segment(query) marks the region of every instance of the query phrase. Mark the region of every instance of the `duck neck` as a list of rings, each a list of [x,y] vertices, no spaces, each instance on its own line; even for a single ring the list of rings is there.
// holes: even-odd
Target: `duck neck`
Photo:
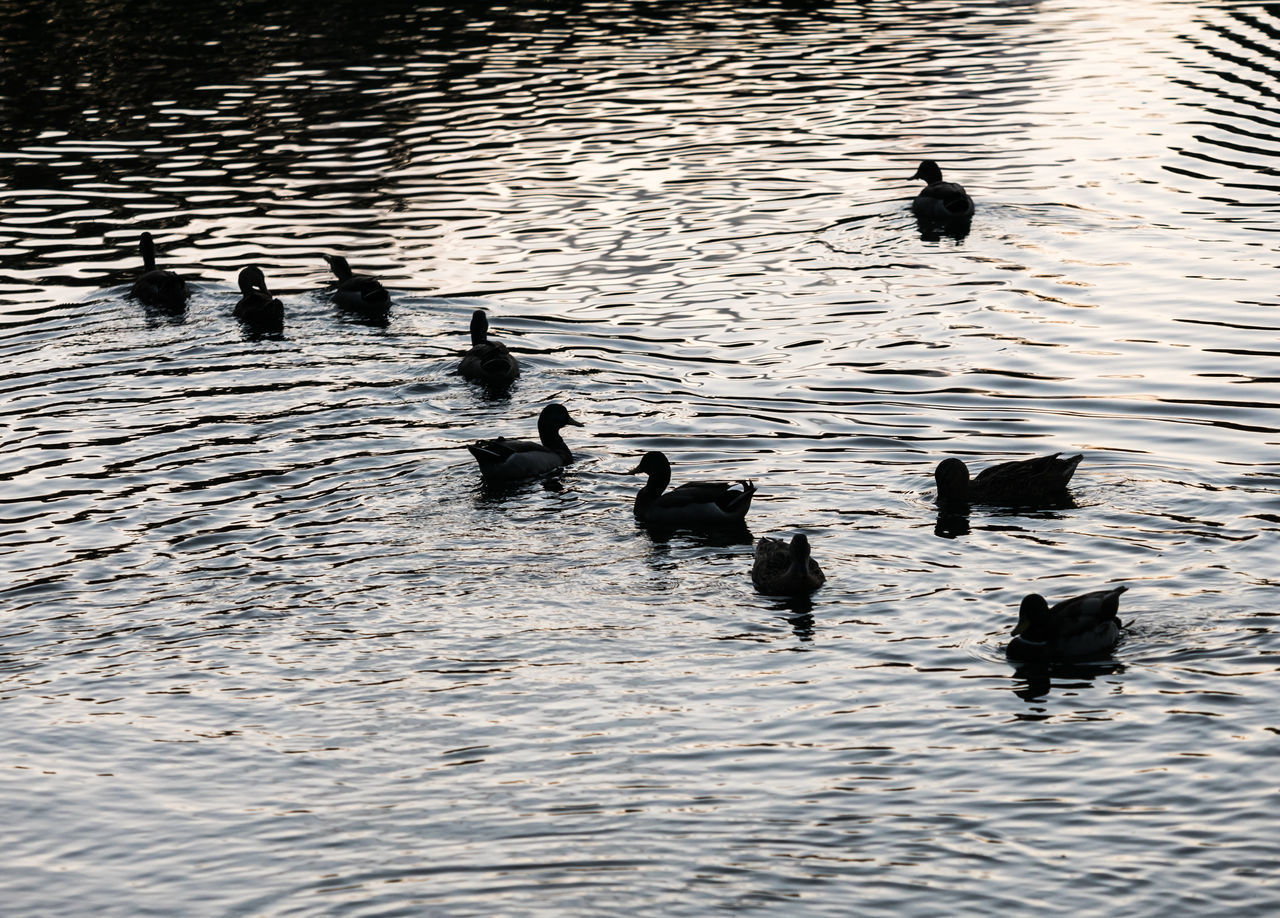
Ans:
[[[471,322],[470,329],[471,341],[472,347],[478,347],[487,343],[487,335],[488,325],[487,320],[482,313],[477,313],[473,318]]]
[[[156,262],[155,251],[153,242],[149,236],[144,236],[141,241],[140,246],[144,264],[144,272],[150,272],[156,270]]]
[[[571,461],[571,453],[560,432],[561,428],[552,423],[547,423],[539,420],[539,438],[543,446],[560,456],[566,462]]]
[[[663,494],[670,483],[671,473],[669,462],[654,463],[648,470],[648,480],[637,494],[634,507],[637,516],[643,517],[647,506]]]

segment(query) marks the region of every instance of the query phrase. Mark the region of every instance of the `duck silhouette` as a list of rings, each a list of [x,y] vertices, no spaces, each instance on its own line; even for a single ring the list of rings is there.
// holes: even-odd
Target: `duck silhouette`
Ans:
[[[824,584],[826,577],[812,555],[807,537],[803,534],[795,534],[789,544],[779,539],[762,538],[757,542],[752,572],[752,580],[758,591],[770,595],[806,595]]]
[[[262,270],[255,265],[244,267],[239,274],[238,281],[241,297],[233,312],[234,317],[255,330],[264,331],[282,331],[284,321],[284,310],[282,302],[270,294]]]
[[[912,203],[912,211],[920,219],[934,223],[957,224],[967,221],[973,216],[975,209],[973,200],[959,184],[943,181],[942,172],[936,161],[923,160],[912,178],[925,181],[927,186],[917,194]]]
[[[495,388],[510,385],[519,375],[520,371],[517,361],[504,344],[488,340],[487,336],[489,325],[486,312],[480,308],[473,312],[470,325],[471,347],[463,356],[457,371],[467,379]]]
[[[477,442],[467,447],[477,462],[484,477],[491,480],[510,480],[547,474],[571,462],[573,457],[559,431],[566,426],[585,426],[580,422],[573,419],[563,405],[553,402],[542,409],[537,422],[539,442],[500,437]]]
[[[718,481],[688,482],[666,492],[671,479],[671,466],[664,453],[652,450],[644,456],[631,474],[646,473],[650,478],[635,497],[634,514],[640,522],[658,527],[673,528],[695,528],[742,525],[757,488],[750,480],[727,482]]]
[[[1018,659],[1065,659],[1104,655],[1110,652],[1118,641],[1122,625],[1118,617],[1119,597],[1128,587],[1121,585],[1114,588],[1095,591],[1065,599],[1050,607],[1042,595],[1032,593],[1024,597],[1020,605],[1019,618],[1006,649],[1007,656]]]
[[[954,510],[975,503],[1008,506],[1033,506],[1059,502],[1067,497],[1066,489],[1083,457],[1079,454],[1065,458],[1055,454],[1006,462],[984,469],[971,479],[964,461],[953,457],[942,460],[934,470],[939,507]]]
[[[139,244],[144,264],[143,271],[135,281],[131,288],[131,295],[147,305],[177,310],[184,308],[188,295],[188,290],[185,281],[175,273],[157,267],[154,240],[149,232],[143,232],[140,237]]]
[[[336,277],[336,283],[333,288],[333,298],[335,303],[341,307],[357,312],[375,316],[385,314],[391,305],[390,294],[377,279],[368,275],[353,273],[346,258],[340,255],[324,255],[323,257]]]

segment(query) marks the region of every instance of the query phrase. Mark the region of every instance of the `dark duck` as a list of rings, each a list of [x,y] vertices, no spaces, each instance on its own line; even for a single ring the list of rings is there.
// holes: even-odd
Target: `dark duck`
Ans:
[[[554,471],[571,462],[573,457],[559,431],[566,426],[584,426],[581,422],[572,419],[563,405],[552,403],[542,409],[538,421],[539,441],[499,438],[479,441],[467,447],[477,462],[484,477],[491,480],[510,480],[543,475]]]
[[[380,282],[372,276],[353,273],[346,258],[340,255],[323,255],[325,260],[336,277],[336,283],[333,288],[333,299],[336,304],[352,311],[375,315],[385,313],[390,307],[390,295]]]
[[[806,595],[822,586],[826,578],[819,565],[811,556],[811,550],[807,537],[803,534],[795,534],[789,544],[780,539],[762,538],[757,542],[752,572],[753,583],[759,592],[769,595]]]
[[[504,344],[488,340],[489,323],[485,311],[477,308],[473,313],[470,325],[471,347],[463,356],[457,370],[466,379],[492,387],[509,386],[519,375],[520,370],[515,358]]]
[[[1118,616],[1119,597],[1128,588],[1123,585],[1107,590],[1100,590],[1065,599],[1050,607],[1040,594],[1028,594],[1021,602],[1018,621],[1005,651],[1009,657],[1027,660],[1056,659],[1075,659],[1108,654],[1117,644],[1122,626]]]
[[[147,305],[171,309],[182,309],[185,305],[188,295],[187,285],[181,277],[170,271],[157,268],[154,242],[150,232],[142,232],[139,243],[144,265],[143,272],[136,280],[131,289],[131,295]]]
[[[757,487],[749,480],[728,482],[716,481],[690,482],[666,492],[671,479],[671,466],[666,456],[657,450],[646,453],[631,474],[648,474],[648,481],[635,497],[634,513],[639,522],[657,527],[672,528],[702,528],[742,525]]]
[[[974,202],[960,184],[943,181],[940,166],[934,160],[924,160],[918,168],[913,179],[926,181],[926,187],[917,194],[912,203],[912,211],[919,219],[935,223],[952,224],[968,221],[974,214]]]
[[[1079,454],[1063,458],[1058,453],[1024,460],[1006,462],[984,469],[971,479],[966,465],[958,458],[948,458],[941,461],[935,471],[938,506],[951,510],[962,508],[972,503],[1008,506],[1033,506],[1060,501],[1067,497],[1066,489],[1083,457]]]
[[[234,317],[255,330],[268,331],[282,331],[284,322],[284,308],[280,300],[272,296],[267,287],[264,275],[260,268],[251,265],[242,269],[238,278],[238,283],[241,294],[241,298],[233,310]]]

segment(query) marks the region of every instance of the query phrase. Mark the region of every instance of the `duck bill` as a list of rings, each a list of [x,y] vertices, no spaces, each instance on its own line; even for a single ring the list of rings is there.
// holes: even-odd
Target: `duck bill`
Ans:
[[[1010,636],[1020,636],[1026,629],[1026,624],[1024,620],[1020,619],[1012,631]]]

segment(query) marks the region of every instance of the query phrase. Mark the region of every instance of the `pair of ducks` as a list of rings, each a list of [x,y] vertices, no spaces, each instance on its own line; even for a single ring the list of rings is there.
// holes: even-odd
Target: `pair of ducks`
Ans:
[[[176,273],[157,267],[154,240],[149,232],[142,232],[139,243],[144,264],[143,271],[131,286],[131,295],[147,305],[170,310],[182,310],[190,293],[185,280]],[[379,281],[371,276],[353,273],[346,259],[339,255],[323,255],[336,278],[332,291],[334,302],[344,308],[370,315],[384,315],[390,305],[390,295]],[[258,331],[279,331],[283,329],[284,311],[282,302],[270,293],[260,267],[251,264],[240,271],[237,282],[242,296],[233,310],[234,317]]]
[[[1117,644],[1122,626],[1118,616],[1119,596],[1128,589],[1124,585],[1064,599],[1051,607],[1042,595],[1032,593],[1022,598],[1018,620],[1005,650],[1008,657],[1023,660],[1079,659],[1107,655]],[[1066,497],[1068,485],[1082,459],[1082,455],[1064,457],[1056,454],[1003,463],[984,469],[971,479],[965,463],[955,458],[942,459],[935,471],[938,505],[945,512],[967,513],[970,503],[1020,507],[1044,506]]]
[[[1021,602],[1018,621],[1005,652],[1017,659],[1080,658],[1108,653],[1119,640],[1118,599],[1127,587],[1121,586],[1066,599],[1050,607],[1040,594],[1028,594]],[[751,480],[687,482],[669,491],[671,464],[663,452],[647,452],[631,474],[648,474],[648,481],[635,496],[634,516],[643,524],[659,529],[702,529],[742,525],[757,489]],[[1056,454],[1003,463],[984,470],[971,480],[965,463],[955,457],[942,460],[935,472],[940,505],[967,508],[970,503],[1032,505],[1062,495],[1083,456],[1061,457]],[[480,441],[468,446],[486,479],[507,481],[548,474],[574,459],[560,432],[566,426],[584,427],[559,403],[545,406],[538,419],[539,441],[499,438]],[[789,542],[763,537],[756,546],[751,578],[760,592],[772,595],[805,595],[825,583],[825,575],[812,556],[807,536],[798,533]]]
[[[337,279],[331,289],[333,300],[340,307],[371,317],[385,317],[391,303],[390,294],[375,277],[353,273],[346,258],[339,255],[322,255]],[[237,282],[242,295],[233,312],[234,317],[256,331],[282,332],[284,321],[284,307],[280,300],[271,294],[262,271],[257,265],[250,265],[241,270]]]
[[[748,480],[729,482],[689,482],[667,492],[671,479],[671,465],[662,451],[647,452],[631,474],[648,474],[648,481],[635,498],[634,515],[643,523],[664,529],[687,528],[711,528],[741,525],[756,493],[755,484]],[[538,419],[538,441],[500,437],[476,442],[467,447],[478,464],[484,479],[492,481],[510,481],[546,475],[572,462],[573,456],[560,431],[567,426],[583,427],[583,423],[571,417],[564,405],[553,403],[543,408]]]

